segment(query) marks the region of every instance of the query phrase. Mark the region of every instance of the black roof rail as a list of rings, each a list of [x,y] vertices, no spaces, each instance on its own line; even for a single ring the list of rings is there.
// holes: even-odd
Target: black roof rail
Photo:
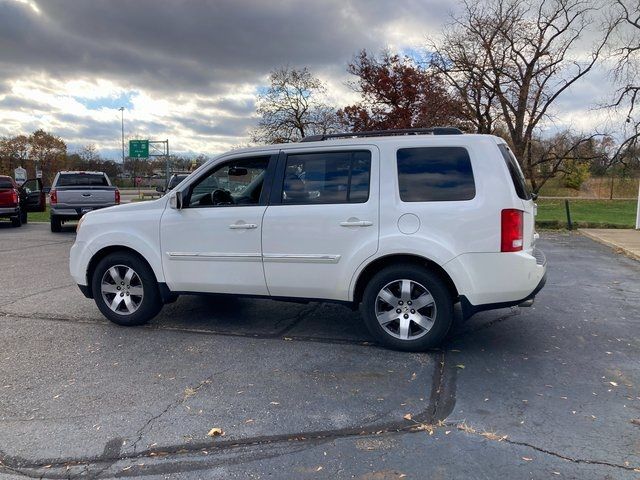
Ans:
[[[463,133],[459,128],[453,127],[434,127],[430,128],[394,129],[386,130],[352,132],[348,132],[329,134],[323,134],[307,136],[300,140],[301,143],[308,142],[322,141],[334,138],[357,138],[362,137],[385,136],[418,135],[424,134],[435,135],[458,135]]]

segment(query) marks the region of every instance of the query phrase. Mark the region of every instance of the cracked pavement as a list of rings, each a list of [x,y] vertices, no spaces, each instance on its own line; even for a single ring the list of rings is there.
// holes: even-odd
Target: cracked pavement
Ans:
[[[127,329],[106,323],[91,300],[84,299],[67,273],[67,259],[74,232],[51,234],[47,225],[29,224],[17,230],[0,225],[0,478],[359,478],[363,479],[434,478],[640,478],[640,425],[631,422],[640,418],[640,264],[576,234],[543,233],[541,244],[549,260],[549,281],[532,308],[485,312],[458,326],[443,350],[414,355],[386,350],[373,345],[357,313],[338,305],[313,302],[306,305],[225,297],[181,297],[146,327]],[[222,428],[225,436],[207,437],[212,427]]]

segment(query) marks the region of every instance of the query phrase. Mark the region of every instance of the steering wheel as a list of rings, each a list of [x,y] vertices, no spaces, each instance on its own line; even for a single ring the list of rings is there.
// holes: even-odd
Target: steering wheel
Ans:
[[[230,192],[222,189],[215,189],[211,194],[211,200],[213,205],[234,204],[234,200]]]

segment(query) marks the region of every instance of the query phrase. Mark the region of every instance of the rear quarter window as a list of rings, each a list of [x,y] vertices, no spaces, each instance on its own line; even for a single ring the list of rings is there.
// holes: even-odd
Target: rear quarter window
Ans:
[[[11,181],[7,179],[0,179],[0,189],[12,189],[13,187],[13,185]]]
[[[499,144],[498,147],[504,159],[511,177],[514,187],[519,198],[526,200],[531,199],[531,195],[526,184],[525,178],[519,165],[515,157],[507,145],[503,144]]]
[[[399,149],[397,153],[397,166],[400,198],[404,202],[464,201],[474,199],[476,191],[472,168],[468,151],[462,147],[421,147]]]

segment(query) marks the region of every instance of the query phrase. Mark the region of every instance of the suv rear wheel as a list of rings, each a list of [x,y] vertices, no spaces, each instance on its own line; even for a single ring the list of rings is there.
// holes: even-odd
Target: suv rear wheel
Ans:
[[[108,255],[99,262],[94,271],[91,284],[94,299],[99,309],[108,319],[117,324],[125,326],[143,325],[157,315],[163,305],[154,273],[148,265],[136,255],[126,252],[117,252]]]
[[[439,277],[426,269],[413,265],[399,265],[386,268],[377,273],[369,282],[365,289],[361,308],[367,328],[377,341],[388,347],[406,351],[421,351],[439,346],[451,327],[453,316],[453,300],[447,287]]]

